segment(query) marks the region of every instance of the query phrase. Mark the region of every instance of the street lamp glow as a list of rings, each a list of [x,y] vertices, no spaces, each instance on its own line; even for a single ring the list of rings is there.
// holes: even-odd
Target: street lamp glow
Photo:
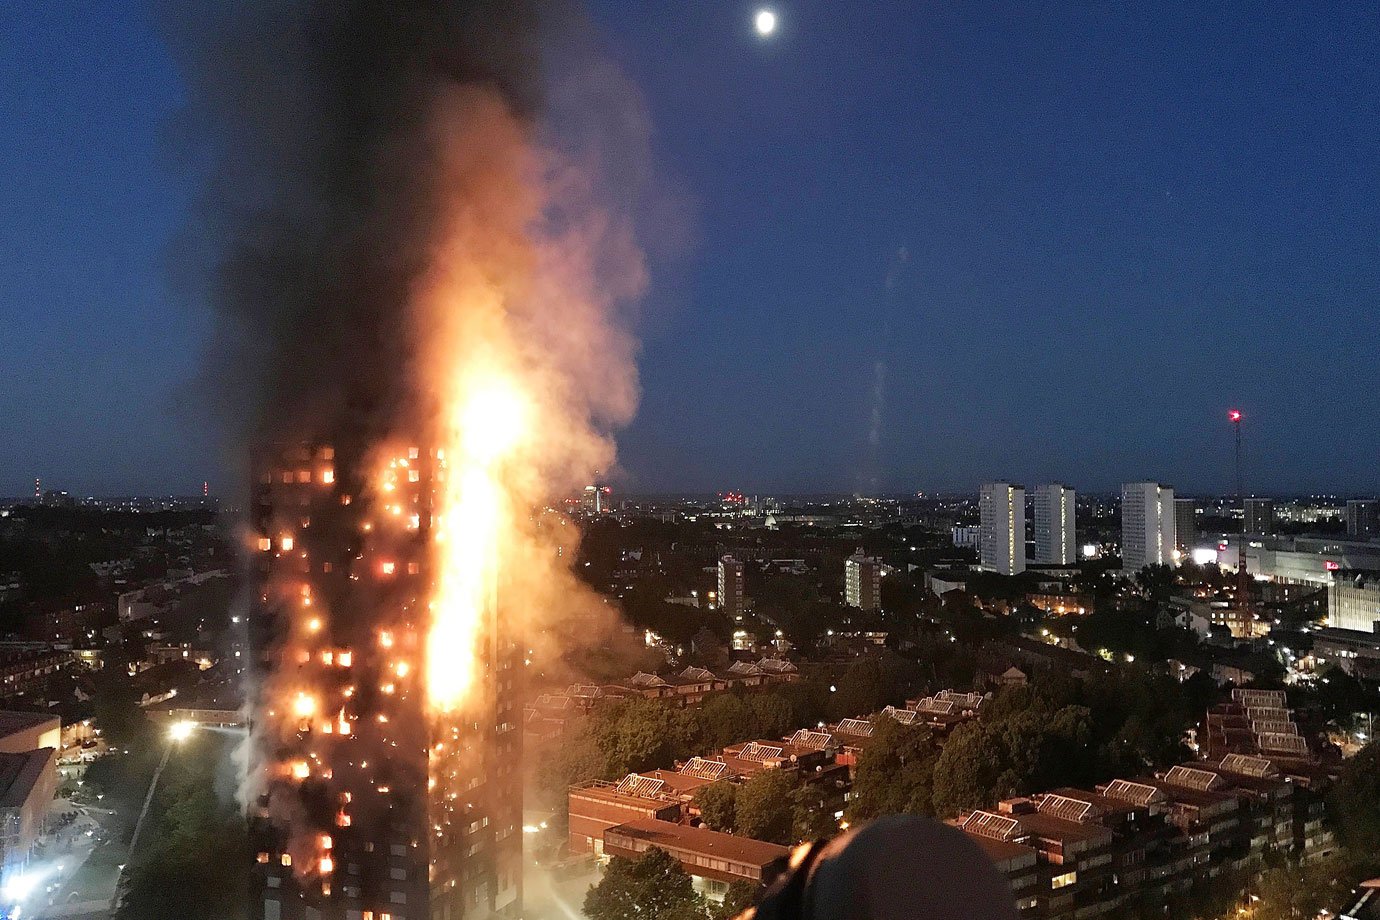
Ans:
[[[191,735],[196,727],[196,723],[188,720],[183,720],[174,723],[169,727],[168,734],[171,741],[180,742],[187,740]]]
[[[754,18],[754,26],[758,35],[765,38],[773,34],[777,26],[777,17],[774,11],[767,9],[762,9],[757,12]]]

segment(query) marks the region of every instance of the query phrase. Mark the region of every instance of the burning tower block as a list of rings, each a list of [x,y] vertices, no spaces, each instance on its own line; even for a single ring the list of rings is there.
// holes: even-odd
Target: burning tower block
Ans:
[[[258,608],[251,622],[260,689],[252,721],[257,791],[253,811],[260,910],[264,920],[455,920],[479,916],[517,916],[521,909],[521,727],[516,704],[522,663],[521,646],[501,628],[496,603],[484,604],[472,631],[473,647],[454,647],[454,667],[473,671],[463,700],[438,708],[427,693],[428,638],[437,584],[435,507],[447,470],[437,452],[410,446],[382,452],[318,445],[285,448],[257,471],[250,549],[258,561]],[[496,582],[483,593],[495,598]]]

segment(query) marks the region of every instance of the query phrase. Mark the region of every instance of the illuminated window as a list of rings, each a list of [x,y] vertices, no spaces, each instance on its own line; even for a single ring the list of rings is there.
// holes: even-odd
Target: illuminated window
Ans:
[[[409,562],[407,565],[407,570],[408,574],[417,575],[420,571],[420,565],[416,562]]]
[[[321,459],[333,459],[335,455],[333,447],[323,447],[320,452]]]
[[[321,476],[321,482],[327,484],[334,483],[334,473],[333,469],[327,468],[322,471]]]
[[[309,483],[311,480],[311,474],[309,470],[302,470],[297,473],[297,481],[300,483]]]
[[[1077,882],[1077,871],[1065,873],[1051,878],[1051,888],[1056,890],[1073,885]]]
[[[396,564],[390,561],[382,563],[382,571],[384,575],[393,575],[396,569]]]
[[[294,539],[290,536],[283,536],[280,540],[280,549],[283,551],[291,551],[294,546]]]
[[[270,538],[264,537],[258,540],[258,547],[260,551],[270,551],[272,547],[272,542]]]
[[[420,482],[420,471],[415,469],[410,469],[408,474],[409,482]]]

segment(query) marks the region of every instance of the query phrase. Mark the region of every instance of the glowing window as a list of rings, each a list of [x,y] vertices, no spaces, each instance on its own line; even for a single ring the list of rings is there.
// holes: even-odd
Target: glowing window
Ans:
[[[302,483],[309,483],[311,480],[311,474],[309,470],[302,470],[297,473],[297,482]]]
[[[320,479],[322,483],[329,484],[334,482],[334,472],[332,468],[327,468],[322,471]]]
[[[409,482],[420,482],[420,471],[416,469],[410,469],[408,476]]]
[[[291,551],[294,546],[294,539],[290,536],[283,536],[280,540],[280,549],[283,551]]]
[[[396,569],[396,563],[390,561],[382,563],[382,571],[384,575],[393,575]]]
[[[1077,882],[1077,871],[1065,873],[1051,878],[1051,888],[1056,890],[1073,885]]]
[[[272,539],[265,537],[258,539],[258,547],[260,551],[270,551],[272,548]]]

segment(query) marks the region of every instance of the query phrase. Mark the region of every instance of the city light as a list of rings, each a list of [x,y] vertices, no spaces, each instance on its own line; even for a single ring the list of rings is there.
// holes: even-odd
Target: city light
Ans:
[[[172,723],[168,729],[168,737],[175,742],[183,742],[190,738],[196,727],[196,723],[189,720],[182,720]]]

